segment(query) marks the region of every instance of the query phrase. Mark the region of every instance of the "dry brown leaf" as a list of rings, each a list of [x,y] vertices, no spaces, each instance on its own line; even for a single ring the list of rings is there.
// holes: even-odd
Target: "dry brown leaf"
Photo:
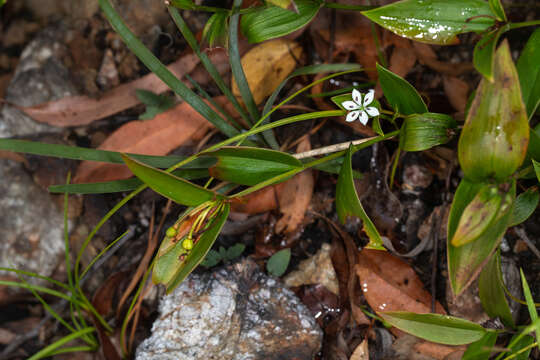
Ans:
[[[417,57],[419,62],[441,73],[455,76],[470,72],[474,70],[472,63],[449,63],[443,62],[438,60],[436,54],[431,46],[426,44],[417,42],[413,42],[413,46]]]
[[[363,249],[359,254],[359,259],[356,269],[365,298],[372,308],[376,311],[406,311],[418,313],[431,313],[431,295],[424,289],[424,285],[414,271],[407,263],[385,251]],[[436,313],[447,314],[440,303],[436,302]]]
[[[156,93],[160,93],[169,89],[167,85],[160,80],[155,74],[151,73],[141,78],[119,86],[103,94],[98,100],[87,96],[69,96],[56,101],[49,102],[31,107],[20,107],[18,108],[38,122],[43,122],[55,126],[62,127],[86,125],[96,120],[109,116],[141,103],[135,94],[135,89],[141,89],[148,90]],[[176,77],[181,78],[195,68],[199,61],[196,55],[190,53],[167,67]]]
[[[241,60],[250,89],[252,92],[255,103],[259,104],[276,89],[279,84],[297,67],[297,60],[301,58],[303,51],[302,47],[297,43],[293,41],[284,39],[277,39],[262,43],[252,48],[243,56]],[[240,99],[241,95],[235,80],[233,76],[231,81],[233,94]]]
[[[369,360],[369,353],[368,342],[365,338],[356,348],[349,359],[350,360]]]
[[[417,59],[413,49],[410,47],[395,47],[392,52],[390,59],[390,63],[389,70],[398,75],[404,77],[408,74],[415,64]]]
[[[22,155],[18,153],[12,152],[13,151],[0,150],[0,159],[7,159],[22,163],[27,167],[29,166],[28,160]]]
[[[452,76],[448,76],[444,75],[443,78],[443,83],[445,92],[451,105],[459,112],[464,112],[466,107],[468,98],[469,86],[466,82],[456,77]]]
[[[159,114],[154,119],[143,121],[132,121],[122,126],[109,136],[98,149],[105,150],[150,155],[165,155],[182,144],[189,140],[198,141],[213,126],[187,103],[182,103],[163,113]],[[116,180],[129,178],[133,175],[125,165],[85,161],[80,164],[73,182],[79,183]],[[219,103],[224,103],[225,97],[218,97],[214,99]]]
[[[283,215],[276,224],[276,233],[282,233],[289,234],[295,231],[300,224],[301,224],[310,203],[314,187],[314,180],[312,171],[309,169],[298,174],[286,182],[281,190],[278,194],[278,199],[281,213]],[[309,137],[305,137],[303,141],[298,144],[297,151],[298,153],[310,150],[311,148]]]
[[[451,346],[440,344],[435,343],[427,341],[421,341],[412,346],[416,351],[420,353],[431,357],[440,360],[447,359],[449,355],[456,353],[460,353],[462,355],[467,346]],[[461,357],[457,357],[456,359],[461,359]]]
[[[262,213],[276,209],[278,207],[277,194],[284,183],[266,187],[239,199],[240,200],[235,199],[231,204],[231,211],[241,213],[252,215],[255,214]]]

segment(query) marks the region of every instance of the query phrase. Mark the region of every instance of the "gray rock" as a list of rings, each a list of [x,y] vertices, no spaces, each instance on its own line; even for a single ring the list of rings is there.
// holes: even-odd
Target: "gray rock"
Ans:
[[[0,250],[0,266],[30,271],[46,276],[50,276],[58,265],[64,251],[63,230],[63,216],[61,212],[51,200],[49,194],[34,183],[30,175],[25,172],[21,164],[8,160],[0,160],[0,197]]]
[[[136,360],[150,360],[181,359],[185,360],[208,359],[233,360],[312,359],[320,349],[322,338],[322,332],[307,309],[292,292],[283,286],[280,281],[264,274],[252,260],[244,259],[239,262],[202,275],[192,274],[176,289],[161,300],[159,308],[160,315],[153,325],[151,337],[145,340],[137,349]]]
[[[27,46],[23,51],[14,75],[6,91],[6,101],[21,106],[31,106],[77,94],[76,86],[72,81],[69,71],[63,63],[62,59],[66,57],[67,49],[63,41],[67,29],[59,25],[42,30]],[[56,132],[61,129],[35,121],[13,106],[4,105],[0,114],[0,138],[29,135],[44,132]]]

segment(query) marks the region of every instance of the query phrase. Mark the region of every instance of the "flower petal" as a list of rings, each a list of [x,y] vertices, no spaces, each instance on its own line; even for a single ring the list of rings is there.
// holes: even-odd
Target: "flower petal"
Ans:
[[[352,111],[347,114],[346,121],[348,122],[352,122],[357,119],[360,113],[359,111]]]
[[[367,113],[365,111],[361,111],[360,114],[360,116],[359,121],[364,125],[366,125],[368,121],[369,117]]]
[[[344,101],[343,103],[342,101],[342,106],[347,110],[356,110],[360,108],[360,105],[356,103],[353,101]]]
[[[356,89],[353,89],[352,93],[352,97],[354,101],[355,102],[359,105],[361,105],[362,104],[361,97],[362,96],[360,92]]]
[[[374,107],[367,107],[364,109],[368,114],[369,116],[374,117],[380,115],[380,113],[378,109]]]
[[[372,101],[373,103],[374,97],[374,90],[372,89],[368,91],[368,93],[364,96],[363,105],[364,107],[368,106]]]

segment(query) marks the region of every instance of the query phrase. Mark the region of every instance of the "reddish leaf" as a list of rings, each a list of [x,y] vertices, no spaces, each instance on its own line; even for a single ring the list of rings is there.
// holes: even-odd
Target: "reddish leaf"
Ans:
[[[98,100],[87,96],[69,96],[56,101],[49,102],[31,107],[19,108],[35,120],[41,122],[60,127],[86,125],[96,120],[109,116],[141,103],[135,94],[135,89],[142,89],[160,93],[168,90],[168,86],[164,83],[154,74],[150,73],[137,80],[119,86],[103,94]],[[199,61],[196,55],[190,53],[167,67],[176,77],[181,78],[195,68]]]
[[[443,83],[445,92],[451,105],[459,112],[464,112],[467,104],[469,89],[469,85],[464,81],[456,77],[452,76],[443,76]]]
[[[129,122],[118,129],[107,138],[98,149],[149,155],[165,155],[190,139],[194,141],[200,140],[212,125],[197,112],[188,103],[182,103],[150,120]],[[132,176],[131,171],[124,165],[85,161],[80,164],[73,182],[79,183],[125,179]],[[223,103],[226,98],[218,97],[216,101]]]
[[[356,269],[365,298],[373,309],[377,311],[406,311],[418,313],[431,313],[431,295],[425,290],[423,284],[412,268],[405,262],[387,252],[365,249],[359,253],[359,259]],[[442,306],[436,301],[436,312],[443,314],[447,313]]]

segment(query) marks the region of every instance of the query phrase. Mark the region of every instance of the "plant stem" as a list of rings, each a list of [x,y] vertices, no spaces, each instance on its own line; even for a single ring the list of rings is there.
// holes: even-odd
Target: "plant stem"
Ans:
[[[522,22],[514,23],[510,23],[509,25],[510,29],[514,29],[531,26],[540,25],[540,20],[536,20],[532,21]]]
[[[341,150],[343,151],[336,152],[326,157],[314,160],[314,161],[304,164],[302,168],[297,168],[276,176],[244,190],[233,195],[229,196],[229,198],[235,198],[247,195],[267,186],[283,181],[307,169],[324,163],[344,155],[347,150]],[[361,144],[355,145],[353,151],[356,151],[376,143],[395,136],[400,133],[398,129],[396,131],[380,136],[369,139]]]

